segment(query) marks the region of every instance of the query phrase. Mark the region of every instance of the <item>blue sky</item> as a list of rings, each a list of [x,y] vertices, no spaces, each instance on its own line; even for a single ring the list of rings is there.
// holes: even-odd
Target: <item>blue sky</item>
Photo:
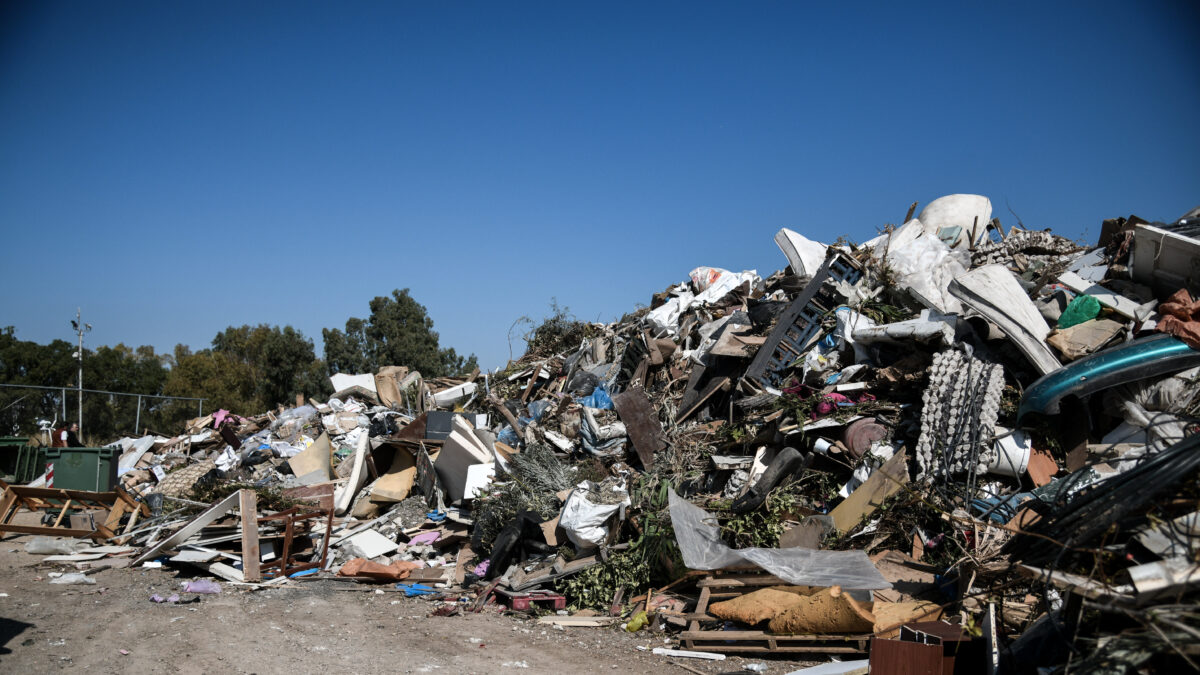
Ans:
[[[479,355],[484,367],[502,366],[509,354],[506,333],[517,316],[544,317],[552,297],[586,320],[613,320],[701,265],[771,272],[787,264],[771,238],[784,225],[816,239],[863,238],[902,218],[909,204],[957,192],[987,194],[1005,225],[1017,222],[1093,241],[1102,219],[1135,213],[1151,220],[1171,220],[1200,203],[1200,45],[1194,38],[1200,10],[1195,2],[904,3],[312,3],[8,2],[0,10],[0,220],[7,255],[0,323],[33,341],[68,338],[76,306],[95,327],[88,344],[207,345],[223,327],[248,323],[292,324],[320,345],[321,330],[367,314],[368,299],[406,286],[427,307],[445,346]]]

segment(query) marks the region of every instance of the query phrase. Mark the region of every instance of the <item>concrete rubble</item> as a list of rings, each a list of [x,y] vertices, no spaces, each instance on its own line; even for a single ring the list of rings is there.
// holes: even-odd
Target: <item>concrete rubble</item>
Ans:
[[[100,493],[5,485],[0,531],[34,535],[26,550],[71,570],[50,583],[92,583],[95,570],[132,565],[198,571],[185,596],[267,585],[334,583],[424,597],[433,616],[489,611],[545,614],[557,630],[660,630],[680,649],[662,649],[664,657],[724,658],[724,654],[854,659],[872,673],[1177,672],[1200,669],[1200,435],[1196,435],[1200,364],[1200,232],[1195,211],[1174,223],[1148,223],[1134,216],[1104,221],[1099,241],[1088,247],[1044,231],[1003,228],[984,196],[951,194],[863,245],[821,243],[785,228],[775,237],[785,269],[768,276],[701,266],[618,322],[547,327],[524,355],[499,372],[433,380],[398,363],[375,373],[333,375],[334,396],[262,413],[224,410],[190,421],[175,437],[120,438],[117,484]]]

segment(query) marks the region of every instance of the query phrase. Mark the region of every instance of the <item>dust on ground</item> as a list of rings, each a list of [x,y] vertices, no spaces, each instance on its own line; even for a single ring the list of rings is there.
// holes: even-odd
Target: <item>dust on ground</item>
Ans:
[[[0,621],[0,672],[176,673],[337,673],[341,674],[416,673],[706,673],[745,672],[745,664],[766,663],[769,673],[785,673],[814,663],[775,656],[731,657],[722,662],[671,658],[650,654],[652,647],[677,647],[666,632],[628,633],[616,628],[569,627],[560,631],[522,615],[502,615],[494,605],[479,614],[445,617],[428,616],[435,604],[395,592],[375,592],[387,588],[332,581],[310,582],[282,588],[246,588],[224,583],[219,595],[180,594],[184,600],[200,599],[182,604],[154,604],[149,597],[179,592],[180,582],[192,577],[186,569],[111,568],[94,574],[96,585],[51,585],[49,572],[77,570],[69,564],[47,564],[22,549],[28,537],[8,535],[0,541]]]

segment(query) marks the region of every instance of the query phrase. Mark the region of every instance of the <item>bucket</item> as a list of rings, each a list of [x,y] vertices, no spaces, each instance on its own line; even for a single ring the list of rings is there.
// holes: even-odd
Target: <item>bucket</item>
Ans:
[[[1028,466],[1031,450],[1029,435],[1019,429],[1010,433],[1001,427],[997,427],[997,432],[1004,435],[996,441],[997,461],[989,468],[989,472],[1000,475],[1019,478],[1024,474]]]

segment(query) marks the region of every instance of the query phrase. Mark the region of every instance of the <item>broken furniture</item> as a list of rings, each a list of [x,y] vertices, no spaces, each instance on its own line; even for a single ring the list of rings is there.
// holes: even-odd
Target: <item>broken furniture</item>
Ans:
[[[119,489],[111,492],[95,492],[76,490],[14,486],[1,483],[4,492],[0,494],[0,532],[72,537],[88,537],[98,542],[118,537],[121,520],[129,514],[129,520],[124,532],[130,532],[140,516],[149,515],[150,511],[146,504],[136,501],[123,490]],[[92,529],[71,527],[68,516],[73,510],[91,513],[104,513],[103,523]],[[53,516],[53,523],[49,525],[30,525],[17,523],[25,512],[40,513],[44,516]]]

